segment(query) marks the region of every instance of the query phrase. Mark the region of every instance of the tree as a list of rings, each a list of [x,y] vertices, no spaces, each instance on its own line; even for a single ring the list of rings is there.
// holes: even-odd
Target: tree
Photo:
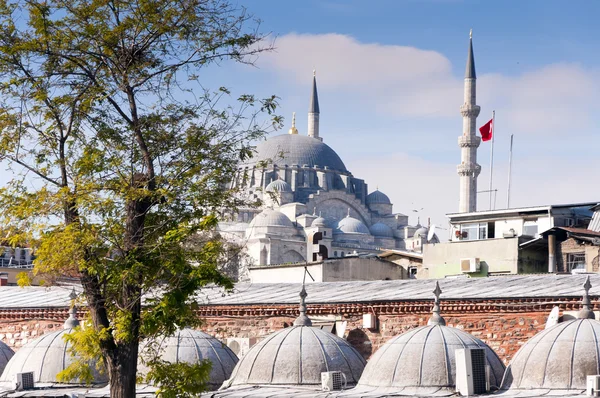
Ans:
[[[177,327],[200,325],[194,313],[196,291],[209,282],[229,287],[232,283],[217,270],[224,249],[216,234],[199,245],[189,244],[191,237],[213,230],[224,209],[232,211],[248,202],[225,186],[234,174],[238,162],[251,156],[251,142],[282,122],[274,113],[276,97],[259,100],[249,94],[233,99],[228,89],[204,90],[198,82],[204,67],[227,60],[251,64],[257,54],[271,47],[260,45],[266,37],[246,26],[253,21],[251,16],[221,0],[68,0],[0,0],[0,129],[0,159],[8,161],[16,172],[12,182],[0,192],[0,213],[6,225],[23,232],[23,237],[37,242],[36,272],[57,277],[65,275],[80,277],[93,326],[70,337],[84,359],[101,356],[110,380],[111,397],[134,397],[140,340],[174,332]],[[208,372],[203,364],[176,370],[188,376],[185,383],[176,383],[167,365],[152,357],[148,362],[156,366],[152,376],[163,384],[163,395],[180,396],[200,390]],[[73,366],[62,377],[86,379],[90,373]]]

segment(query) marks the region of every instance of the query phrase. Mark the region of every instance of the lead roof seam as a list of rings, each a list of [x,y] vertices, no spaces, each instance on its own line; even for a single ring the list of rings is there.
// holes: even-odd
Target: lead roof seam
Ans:
[[[599,352],[600,347],[598,346],[598,342],[596,334],[594,329],[592,326],[592,336],[593,334],[596,350],[596,357],[597,373],[595,374],[600,374],[600,350]]]
[[[214,353],[218,360],[223,374],[224,379],[228,378],[223,362],[217,350],[213,344],[213,343],[212,339],[205,339],[206,341],[214,352]],[[200,360],[200,348],[197,343],[196,339],[192,338],[192,339],[197,350],[197,355]],[[222,345],[223,343],[218,342]]]
[[[572,385],[573,373],[574,375],[573,368],[575,352],[575,348],[577,344],[577,336],[580,328],[583,323],[583,321],[578,323],[577,328],[577,329],[574,336],[572,349],[571,356],[571,365],[569,371],[569,380],[568,389],[570,389]],[[593,331],[592,329],[592,333],[593,335]]]
[[[40,362],[40,366],[39,377],[40,382],[43,382],[42,378],[41,380],[42,374],[42,370],[44,363],[45,358],[48,352],[49,348],[59,335],[62,335],[63,333],[64,332],[60,331],[51,339],[50,344],[48,344]],[[62,367],[64,370],[65,366],[66,344],[65,345],[65,349],[63,355],[63,365]]]
[[[325,336],[334,343],[333,345],[337,348],[344,359],[350,371],[355,382],[357,383],[360,378],[355,375],[352,367],[350,362],[338,343],[335,339],[328,334],[330,332],[325,332]],[[365,360],[361,358],[363,363],[364,361]],[[354,350],[350,350],[353,352],[354,354]],[[314,330],[313,333],[315,333]]]
[[[277,333],[274,333],[270,336],[269,336],[264,340],[259,343],[259,344],[263,344],[255,346],[258,351],[253,360],[248,373],[247,379],[249,379],[253,369],[255,363],[260,353],[264,348],[267,343],[277,335]],[[238,373],[244,358],[240,360],[234,369],[235,374],[230,375],[233,380]],[[246,384],[248,384],[248,380],[246,380]],[[246,355],[250,353],[248,351],[248,353]]]
[[[444,354],[444,359],[446,364],[446,368],[447,378],[448,385],[451,385],[451,379],[450,381],[451,375],[451,367],[448,349],[447,350],[446,340],[443,331],[441,327],[443,325],[436,325],[440,327],[439,328],[440,333],[444,347],[446,347]]]
[[[275,371],[275,364],[277,363],[277,359],[279,352],[279,351],[285,340],[289,335],[296,328],[293,326],[288,329],[290,329],[283,337],[277,348],[272,365],[270,381],[272,384]],[[255,362],[258,357],[258,353],[253,362],[252,366],[251,371],[253,371]],[[261,352],[266,345],[266,342],[261,348]]]
[[[378,355],[377,360],[377,362],[374,362],[373,365],[374,368],[377,368],[377,364],[381,361],[381,359],[385,354],[392,346],[392,342],[388,342],[388,343],[381,347],[376,351],[376,355],[380,350],[384,350]],[[394,379],[396,366],[398,361],[396,361],[396,365],[392,374],[392,377],[390,381],[390,387],[392,384]]]
[[[576,321],[574,321],[569,324],[565,325],[555,337],[554,337],[551,345],[545,360],[543,376],[542,381],[540,388],[543,388],[544,383],[546,379],[548,362],[549,362],[550,355],[552,351],[557,340],[562,333],[572,325],[576,323]],[[573,347],[574,349],[574,344],[576,339],[577,333],[579,329],[579,324],[574,336],[574,340]],[[569,376],[570,374],[569,380],[572,373],[571,367],[569,369]],[[573,350],[571,356],[571,366],[572,368],[572,360]],[[529,361],[530,354],[527,359]],[[536,346],[537,348],[537,343]]]
[[[427,341],[431,332],[433,328],[427,331],[424,342],[423,347],[421,354],[419,369],[419,386],[423,385],[422,384],[423,363],[424,353],[425,355],[425,348],[427,345]],[[438,326],[440,325],[436,325],[434,326]]]
[[[394,381],[399,362],[402,355],[405,349],[412,338],[414,338],[417,333],[421,330],[427,327],[425,325],[424,327],[420,327],[415,329],[413,329],[412,334],[413,335],[409,336],[408,340],[404,342],[404,345],[397,358],[394,368],[392,379],[390,386],[393,386]],[[402,334],[398,336],[398,339],[401,335],[402,337]],[[411,332],[406,332],[409,333]]]
[[[329,372],[329,368],[327,360],[327,356],[326,356],[324,348],[322,342],[318,338],[315,331],[311,329],[311,331],[316,340],[319,342],[319,347],[321,350],[326,368],[326,371]]]

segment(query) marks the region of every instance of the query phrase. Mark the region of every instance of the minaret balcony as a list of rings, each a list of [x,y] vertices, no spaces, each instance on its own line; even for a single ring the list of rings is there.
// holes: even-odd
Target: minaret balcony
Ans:
[[[460,108],[461,115],[464,117],[476,117],[479,115],[481,107],[477,105],[465,104],[463,104]]]
[[[479,164],[473,163],[465,163],[457,166],[457,171],[460,177],[461,176],[469,176],[476,177],[480,174],[481,170],[481,166]]]
[[[469,147],[470,148],[476,148],[480,146],[481,141],[481,137],[474,135],[463,136],[465,135],[458,137],[458,143],[461,148]]]

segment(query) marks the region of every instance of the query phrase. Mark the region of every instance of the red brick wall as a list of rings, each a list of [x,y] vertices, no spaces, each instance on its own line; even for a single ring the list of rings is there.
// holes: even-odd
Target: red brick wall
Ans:
[[[451,316],[445,316],[447,325],[461,329],[479,338],[491,346],[505,363],[509,362],[516,352],[526,341],[544,328],[548,312],[513,313],[501,313],[491,314],[479,313]],[[348,341],[367,359],[382,345],[391,338],[418,326],[426,325],[429,318],[429,314],[378,315],[379,326],[377,330],[362,329],[362,316],[352,316],[344,320],[348,322],[345,335]],[[208,317],[203,330],[223,340],[229,337],[257,337],[262,338],[293,323],[294,317],[242,317],[238,318]]]
[[[0,322],[0,340],[16,351],[23,345],[32,340],[46,333],[51,333],[62,328],[64,322],[59,322],[47,320],[10,320],[2,319]]]

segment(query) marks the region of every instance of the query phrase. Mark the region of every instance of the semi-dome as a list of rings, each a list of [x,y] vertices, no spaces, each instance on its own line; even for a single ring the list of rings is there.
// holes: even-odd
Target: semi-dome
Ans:
[[[335,232],[340,233],[344,233],[351,234],[349,233],[358,234],[370,234],[369,229],[359,220],[348,215],[348,216],[339,221],[336,228]]]
[[[502,389],[519,390],[539,389],[558,390],[586,390],[586,376],[599,374],[600,366],[600,355],[598,341],[600,341],[600,322],[593,319],[594,315],[591,309],[588,292],[591,287],[588,276],[585,287],[586,291],[584,298],[583,308],[578,315],[578,319],[563,322],[540,332],[523,345],[515,355],[507,368],[502,385]]]
[[[252,347],[239,362],[233,372],[230,380],[224,383],[223,388],[253,385],[258,386],[289,385],[300,386],[321,386],[321,372],[332,371],[342,371],[346,377],[348,385],[354,385],[358,382],[365,365],[365,361],[359,353],[345,340],[327,331],[311,327],[312,323],[305,313],[306,309],[305,302],[306,292],[303,287],[301,294],[300,316],[296,320],[292,326],[274,333]]]
[[[279,211],[267,208],[262,211],[261,213],[257,214],[251,222],[249,227],[267,227],[271,226],[288,227],[293,227],[293,223],[291,221],[286,215]]]
[[[382,237],[393,238],[394,236],[394,232],[392,228],[385,224],[380,222],[373,224],[370,229],[370,233],[375,236],[378,237]]]
[[[331,169],[343,172],[347,172],[345,165],[335,151],[330,147],[318,139],[302,135],[294,134],[286,134],[272,137],[260,143],[256,146],[255,153],[249,162],[253,164],[260,162],[271,162],[278,165],[295,165],[302,166],[307,165],[311,167],[317,165],[322,168],[326,166]]]
[[[382,192],[377,189],[373,192],[367,195],[366,199],[366,203],[369,204],[391,204],[391,202],[388,196]]]
[[[221,386],[223,382],[229,378],[234,368],[238,361],[238,357],[225,344],[213,337],[201,331],[186,328],[179,330],[172,336],[164,338],[158,340],[159,347],[148,346],[148,347],[157,348],[162,360],[172,363],[178,363],[183,362],[193,364],[205,360],[209,360],[212,365],[210,376],[208,382],[209,387],[214,390]],[[138,363],[138,372],[143,375],[148,371],[148,367],[141,360]]]
[[[279,179],[275,180],[268,184],[266,188],[266,192],[292,192],[292,188],[291,188],[290,184],[283,180]]]
[[[75,310],[73,308],[70,316],[64,325],[64,329],[51,333],[42,335],[41,337],[31,341],[20,348],[9,361],[0,377],[0,383],[11,383],[17,373],[28,372],[34,372],[34,383],[51,384],[62,383],[57,380],[57,374],[64,370],[76,360],[70,353],[71,344],[66,342],[64,338],[65,335],[72,332],[74,327],[79,325],[76,316]],[[97,365],[95,361],[91,361],[89,364],[93,377],[93,384],[98,385],[106,384],[108,380],[106,373],[101,374],[97,369]],[[70,384],[82,384],[81,381],[75,380],[67,383]]]
[[[429,391],[433,388],[454,390],[456,383],[456,373],[455,350],[466,348],[485,348],[487,363],[491,368],[490,381],[492,386],[499,387],[504,371],[504,366],[494,351],[482,341],[469,334],[458,329],[445,326],[445,322],[439,313],[439,295],[441,291],[436,281],[436,299],[432,316],[428,325],[411,330],[392,339],[383,345],[371,358],[366,366],[357,388],[376,389],[380,391],[398,392],[406,388],[415,392],[421,389]]]

